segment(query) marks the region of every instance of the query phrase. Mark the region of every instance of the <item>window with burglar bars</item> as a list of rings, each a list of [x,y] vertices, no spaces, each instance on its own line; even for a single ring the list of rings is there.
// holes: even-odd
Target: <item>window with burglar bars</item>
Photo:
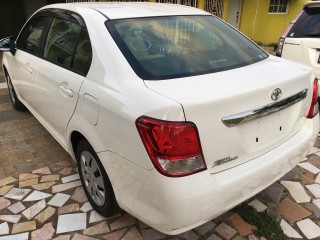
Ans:
[[[168,3],[179,4],[189,6],[196,7],[197,5],[197,0],[157,0],[157,2],[162,3]]]
[[[288,13],[289,0],[270,0],[269,11],[267,12],[271,13],[275,13],[282,14]]]
[[[222,19],[223,17],[223,10],[224,6],[223,4],[223,0],[205,0],[205,8],[204,10]]]

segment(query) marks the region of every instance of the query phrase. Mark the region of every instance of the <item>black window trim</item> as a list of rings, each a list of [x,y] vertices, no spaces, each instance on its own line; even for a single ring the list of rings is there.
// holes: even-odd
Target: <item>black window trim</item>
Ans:
[[[74,56],[78,45],[81,34],[87,28],[83,19],[81,16],[74,12],[69,10],[57,8],[50,8],[46,9],[40,11],[31,17],[25,24],[23,28],[20,32],[17,38],[16,42],[18,43],[19,39],[21,38],[21,34],[24,30],[27,25],[34,19],[38,17],[51,17],[48,25],[44,31],[40,41],[39,48],[39,52],[36,54],[26,49],[22,49],[17,46],[17,49],[28,53],[48,62],[80,75],[86,77],[91,67],[92,61],[92,53],[91,55],[88,71],[84,74],[72,68]],[[72,57],[72,64],[68,67],[58,64],[60,63],[50,61],[43,57],[44,46],[47,38],[48,32],[54,18],[57,18],[76,23],[81,26],[81,30],[76,43],[74,51]],[[92,51],[92,46],[90,36],[88,31],[87,31],[90,44]],[[62,12],[64,14],[58,14]]]

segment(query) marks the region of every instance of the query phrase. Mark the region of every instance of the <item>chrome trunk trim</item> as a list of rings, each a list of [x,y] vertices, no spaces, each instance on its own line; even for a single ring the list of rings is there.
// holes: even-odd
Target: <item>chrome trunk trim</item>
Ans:
[[[254,109],[250,110],[240,113],[229,116],[223,118],[222,121],[227,127],[232,127],[241,124],[266,116],[284,109],[289,107],[293,105],[298,102],[302,101],[307,95],[308,90],[304,88],[304,90],[282,100]]]

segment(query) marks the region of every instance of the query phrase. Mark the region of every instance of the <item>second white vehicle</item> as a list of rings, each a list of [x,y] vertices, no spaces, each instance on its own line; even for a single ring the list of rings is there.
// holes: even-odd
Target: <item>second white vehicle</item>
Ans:
[[[4,51],[3,66],[13,106],[18,110],[27,108],[71,155],[78,164],[81,180],[90,203],[102,215],[109,216],[113,213],[115,199],[121,208],[155,229],[168,234],[177,234],[198,226],[218,216],[261,191],[295,167],[304,157],[313,144],[319,130],[318,97],[318,83],[309,67],[270,56],[242,34],[216,17],[198,9],[171,4],[141,3],[81,3],[49,5],[39,10],[28,20],[16,40],[9,38],[0,41],[0,50]]]

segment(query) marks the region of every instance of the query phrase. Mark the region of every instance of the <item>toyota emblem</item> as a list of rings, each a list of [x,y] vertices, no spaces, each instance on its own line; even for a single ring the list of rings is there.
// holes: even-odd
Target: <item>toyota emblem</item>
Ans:
[[[280,88],[277,88],[273,90],[271,94],[271,99],[275,101],[281,98],[282,94],[282,92]]]

